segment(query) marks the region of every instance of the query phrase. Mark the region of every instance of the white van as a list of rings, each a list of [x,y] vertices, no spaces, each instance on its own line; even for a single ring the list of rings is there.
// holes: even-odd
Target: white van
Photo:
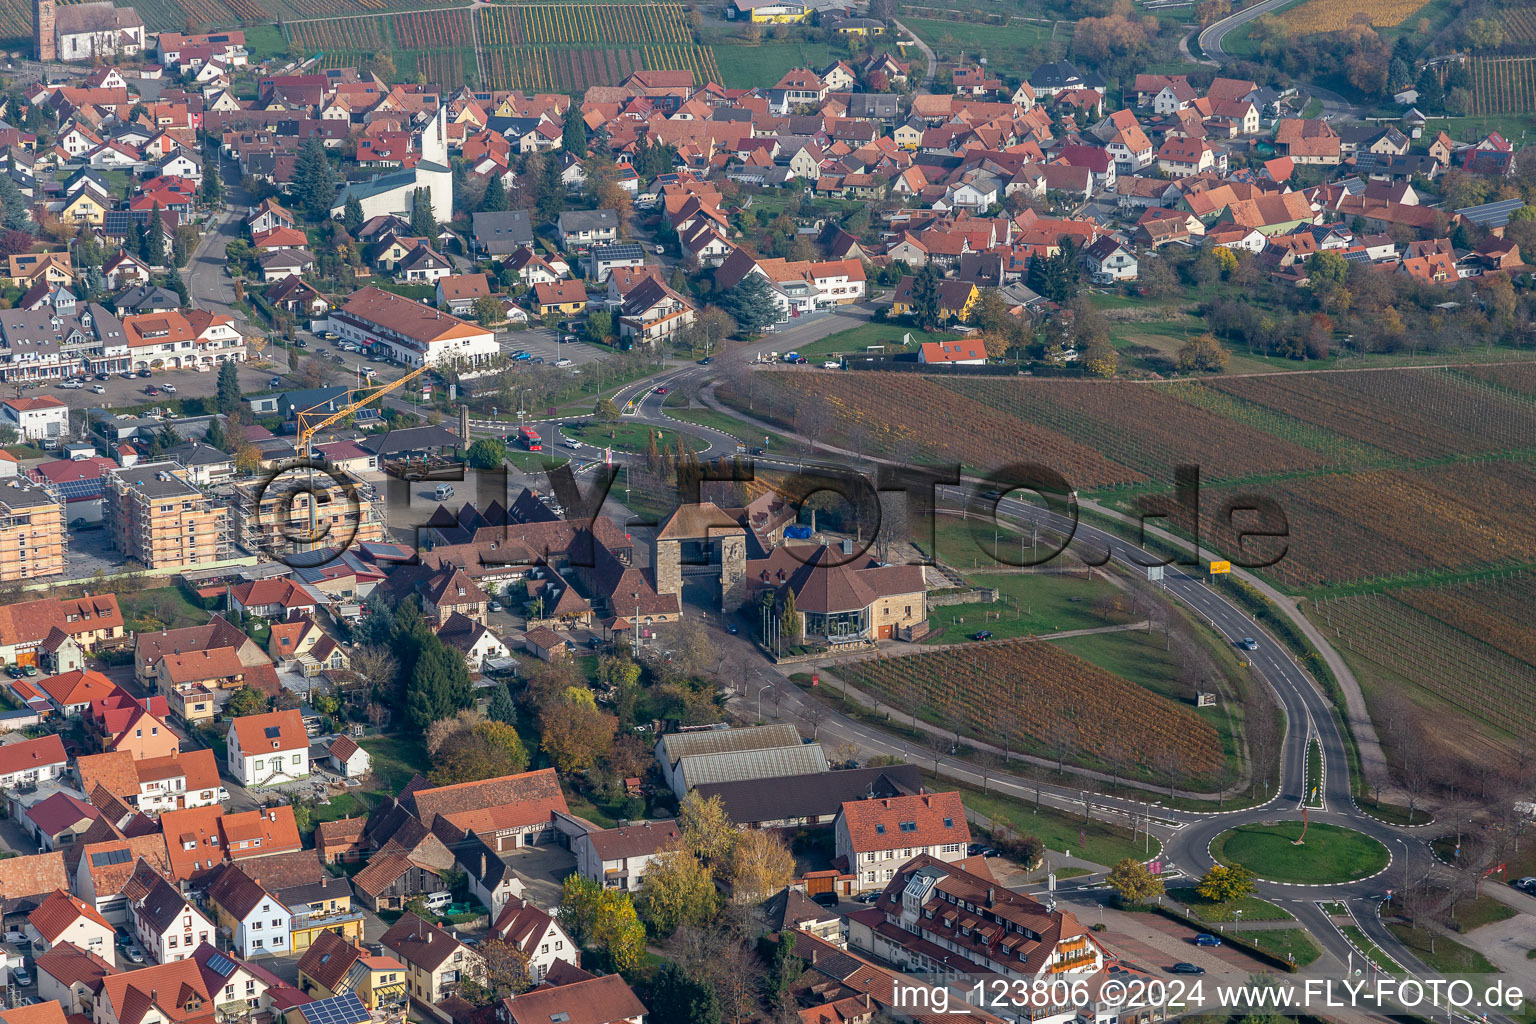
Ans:
[[[454,497],[454,487],[450,484],[441,484],[434,490],[434,498],[437,500],[442,500]]]
[[[428,894],[423,898],[427,908],[434,913],[440,913],[452,904],[452,892],[442,891]]]

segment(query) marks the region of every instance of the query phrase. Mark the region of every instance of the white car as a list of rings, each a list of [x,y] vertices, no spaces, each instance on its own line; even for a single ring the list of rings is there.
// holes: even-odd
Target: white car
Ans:
[[[822,368],[827,369],[833,369],[833,370],[841,368],[841,364],[837,361],[831,360],[823,361]]]
[[[160,386],[163,391],[170,394],[174,394],[177,392],[177,388],[173,385],[167,383]]]
[[[96,394],[102,394],[106,393],[106,388],[99,384],[92,386],[91,390]]]
[[[581,442],[574,439],[568,439],[564,442],[568,448],[574,451],[580,451],[584,446]]]
[[[83,385],[75,381],[66,381],[58,384],[57,387],[61,389],[79,389],[83,388]]]

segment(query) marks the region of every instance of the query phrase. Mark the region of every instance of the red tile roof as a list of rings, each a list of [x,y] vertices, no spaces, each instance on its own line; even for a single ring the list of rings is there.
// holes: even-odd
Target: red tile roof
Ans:
[[[970,843],[970,835],[959,792],[948,792],[844,802],[840,812],[851,838],[854,851],[861,852],[879,850]]]
[[[233,720],[233,726],[241,753],[248,755],[257,755],[278,751],[307,750],[309,744],[301,714],[296,708],[262,714],[238,717]]]
[[[52,945],[79,917],[84,917],[110,931],[112,926],[95,908],[63,890],[55,890],[41,905],[28,916],[28,922]]]
[[[48,735],[41,738],[0,746],[0,776],[26,771],[47,765],[67,764],[68,758],[59,735]]]

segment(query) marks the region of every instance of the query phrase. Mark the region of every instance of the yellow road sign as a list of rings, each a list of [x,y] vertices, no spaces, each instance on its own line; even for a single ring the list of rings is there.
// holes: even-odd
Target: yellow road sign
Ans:
[[[1209,569],[1210,574],[1231,573],[1231,562],[1223,559],[1210,562]]]

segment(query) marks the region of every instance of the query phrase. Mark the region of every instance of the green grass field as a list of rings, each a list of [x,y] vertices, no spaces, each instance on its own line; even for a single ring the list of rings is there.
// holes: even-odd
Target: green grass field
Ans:
[[[765,433],[762,429],[731,416],[706,408],[678,408],[668,406],[665,411],[666,415],[682,421],[716,429],[741,439],[749,448],[763,446],[770,452],[787,450],[797,446],[781,435],[771,432]]]
[[[901,23],[934,48],[941,60],[964,58],[967,64],[974,64],[976,56],[987,57],[989,71],[1007,75],[1017,75],[1032,69],[1027,66],[1038,52],[1034,50],[1050,37],[1050,25],[1013,20],[1005,27],[974,22],[939,20],[904,16]]]
[[[1355,947],[1384,971],[1390,974],[1397,974],[1401,972],[1400,967],[1394,961],[1387,957],[1379,947],[1356,925],[1343,925],[1340,930]]]
[[[1370,876],[1386,867],[1390,859],[1388,850],[1378,841],[1353,830],[1314,822],[1307,829],[1303,846],[1293,845],[1303,829],[1301,821],[1284,821],[1273,824],[1244,825],[1218,835],[1211,845],[1211,853],[1220,863],[1241,863],[1262,879],[1297,884],[1321,884],[1343,882]]]
[[[704,451],[709,445],[701,439],[663,428],[656,428],[630,421],[622,421],[614,423],[587,422],[563,429],[565,435],[600,449],[611,447],[618,451],[642,453],[646,451],[652,434],[657,434],[657,444],[669,452],[675,452],[680,438],[694,451]]]
[[[785,72],[794,67],[824,68],[836,60],[847,57],[847,49],[822,43],[810,43],[791,38],[783,40],[766,39],[757,45],[718,45],[714,51],[726,88],[768,87],[777,82]]]
[[[1447,974],[1493,973],[1497,968],[1480,953],[1442,934],[1433,934],[1407,924],[1394,922],[1387,925],[1393,934],[1416,956],[1431,968]]]
[[[994,604],[966,604],[931,608],[929,619],[935,631],[927,642],[956,642],[964,639],[980,629],[990,630],[1000,639],[1098,627],[1124,621],[1125,615],[1112,613],[1107,621],[1095,609],[1095,603],[1118,592],[1113,584],[1102,580],[1042,573],[982,574],[967,576],[968,581],[977,587],[994,587],[1000,591],[1000,601]]]
[[[1306,931],[1299,929],[1269,929],[1243,932],[1243,938],[1251,942],[1270,953],[1283,957],[1291,956],[1298,967],[1306,967],[1321,956],[1321,951]]]
[[[1043,807],[1037,813],[1032,804],[995,793],[982,793],[973,789],[962,789],[962,795],[965,805],[990,818],[1006,822],[1018,832],[1035,836],[1050,850],[1058,853],[1069,850],[1072,855],[1109,867],[1123,859],[1144,860],[1159,853],[1160,845],[1155,837],[1147,845],[1141,835],[1132,838],[1130,830],[1095,821],[1084,824],[1082,819]],[[1086,835],[1087,846],[1082,845],[1080,831]]]
[[[1174,887],[1167,890],[1167,895],[1185,904],[1191,915],[1205,922],[1216,923],[1237,921],[1239,910],[1243,921],[1282,921],[1295,919],[1291,913],[1272,903],[1252,896],[1233,901],[1219,902],[1209,902],[1200,897],[1195,887]]]
[[[909,351],[914,351],[917,344],[928,341],[953,339],[955,335],[943,332],[930,332],[898,325],[871,322],[830,335],[797,350],[808,359],[825,359],[831,356],[847,354],[863,354],[871,346],[892,346],[888,351],[903,351],[902,343],[904,335],[910,335],[914,345]]]
[[[395,796],[416,773],[426,774],[430,767],[427,751],[421,741],[391,736],[376,735],[359,740],[359,745],[369,752],[372,762],[372,770],[377,786],[369,795]]]

